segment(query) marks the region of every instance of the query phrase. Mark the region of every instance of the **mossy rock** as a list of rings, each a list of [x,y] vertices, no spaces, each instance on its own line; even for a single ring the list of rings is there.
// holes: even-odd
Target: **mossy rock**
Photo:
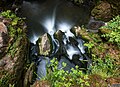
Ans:
[[[48,56],[52,53],[53,49],[53,45],[51,36],[47,33],[42,36],[38,38],[40,39],[37,40],[37,45],[39,50],[38,54],[41,55]]]
[[[98,5],[95,6],[91,12],[91,15],[97,19],[100,20],[104,21],[108,21],[112,18],[111,7],[109,3],[105,1],[100,2]]]
[[[25,24],[23,20],[15,15],[16,14],[11,13],[11,11],[6,11],[8,12],[4,12],[0,14],[4,18],[1,20],[3,23],[5,18],[6,20],[6,18],[12,20],[8,22],[10,23],[6,23],[6,25],[8,29],[8,31],[9,39],[7,44],[8,44],[6,51],[6,53],[0,60],[1,61],[3,61],[4,65],[3,63],[0,67],[0,86],[3,87],[9,87],[10,85],[14,85],[16,87],[22,87],[23,85],[23,81],[22,83],[23,77],[21,76],[25,76],[23,74],[24,68],[26,65],[26,63],[28,55],[28,48],[29,50],[28,46],[29,42],[27,38]],[[14,25],[12,24],[15,19],[16,21]]]

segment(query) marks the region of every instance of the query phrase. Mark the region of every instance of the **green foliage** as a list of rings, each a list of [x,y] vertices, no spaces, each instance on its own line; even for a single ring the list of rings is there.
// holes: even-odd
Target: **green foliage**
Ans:
[[[51,60],[51,63],[48,67],[47,72],[47,76],[43,79],[46,80],[47,80],[51,82],[51,87],[74,87],[72,86],[77,87],[88,87],[89,85],[88,79],[89,81],[88,75],[86,75],[81,71],[79,69],[77,65],[75,69],[73,68],[72,67],[71,72],[69,72],[62,69],[65,67],[66,67],[66,63],[62,63],[63,67],[60,69],[58,69],[58,63],[57,59],[53,58],[55,59]],[[50,67],[54,68],[53,69],[53,71],[50,70]]]
[[[107,55],[105,59],[98,58],[94,55],[92,55],[93,57],[93,64],[91,66],[92,72],[90,73],[95,74],[102,76],[104,78],[114,76],[114,73],[116,69],[116,66],[114,64],[114,60],[113,60],[108,56]]]
[[[22,37],[23,38],[25,35],[25,31],[23,34],[24,29],[23,26],[24,28],[24,23],[23,18],[20,18],[18,17],[13,13],[9,10],[6,11],[1,13],[0,12],[0,16],[2,16],[4,18],[10,19],[9,23],[10,22],[7,26],[8,32],[8,33],[10,37],[11,39],[12,37],[11,41],[12,40],[9,44],[8,49],[8,54],[10,54],[12,58],[13,57],[14,57],[17,51],[18,43]]]
[[[0,16],[2,16],[2,17],[11,19],[11,21],[9,25],[7,26],[9,31],[9,35],[14,38],[18,35],[18,36],[22,34],[22,29],[18,26],[22,25],[20,24],[23,23],[23,19],[18,17],[13,13],[9,10],[6,11],[1,13]]]
[[[14,14],[9,10],[5,11],[0,14],[0,16],[2,16],[6,18],[12,18],[10,19],[16,18],[16,15]]]
[[[6,74],[1,78],[0,79],[0,87],[13,87],[15,86],[11,85],[9,81],[15,76],[13,75],[11,75],[8,73]]]
[[[90,42],[86,43],[83,45],[88,47],[88,49],[90,49],[94,47],[94,43]]]
[[[103,34],[102,37],[104,37],[109,38],[109,42],[116,43],[119,47],[120,45],[120,16],[115,16],[117,17],[113,18],[114,19],[107,23],[107,26],[101,27],[104,28],[112,30],[111,31],[111,33]]]

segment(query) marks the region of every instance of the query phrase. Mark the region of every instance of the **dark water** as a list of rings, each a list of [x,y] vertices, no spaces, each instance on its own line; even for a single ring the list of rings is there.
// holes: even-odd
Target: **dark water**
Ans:
[[[71,2],[69,2],[66,0],[42,0],[41,2],[39,1],[24,1],[22,5],[21,12],[22,16],[25,17],[26,17],[26,22],[28,26],[28,36],[31,41],[37,37],[43,34],[48,31],[47,30],[46,27],[49,28],[50,26],[46,24],[45,25],[45,21],[49,19],[50,21],[51,19],[52,25],[54,25],[55,31],[58,30],[59,26],[62,24],[67,23],[68,27],[70,28],[74,26],[75,25],[79,25],[77,24],[82,25],[88,23],[89,17],[90,11],[89,13],[89,8],[88,8],[84,6],[80,6],[80,7],[75,5]]]

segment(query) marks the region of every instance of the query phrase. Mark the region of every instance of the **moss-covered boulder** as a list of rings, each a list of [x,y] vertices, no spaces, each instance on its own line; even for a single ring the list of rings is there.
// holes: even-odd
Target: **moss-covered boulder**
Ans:
[[[1,18],[0,22],[4,23],[7,28],[9,38],[6,43],[7,43],[5,53],[4,55],[0,57],[0,87],[7,87],[12,86],[19,87],[23,87],[24,67],[26,66],[26,62],[28,55],[28,40],[26,36],[26,29],[25,24],[22,19],[16,16],[15,14],[11,13],[11,11],[6,11],[8,12],[4,12],[0,13],[1,17],[2,15],[2,20]],[[4,18],[5,19],[9,19],[12,21],[5,22]],[[3,40],[4,42],[4,37]]]
[[[99,4],[95,6],[91,12],[91,15],[97,19],[100,20],[105,21],[109,21],[112,17],[111,9],[111,5],[107,2],[105,1],[101,1],[103,2],[99,2]]]
[[[40,39],[37,40],[38,50],[39,48],[38,52],[39,50],[38,54],[41,55],[48,56],[52,53],[53,49],[53,45],[51,36],[47,33],[42,36],[38,38]]]

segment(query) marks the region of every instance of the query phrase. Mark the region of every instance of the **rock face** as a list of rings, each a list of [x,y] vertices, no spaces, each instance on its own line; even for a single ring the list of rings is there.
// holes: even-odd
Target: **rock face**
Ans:
[[[104,21],[108,21],[112,18],[111,7],[109,3],[107,2],[102,2],[104,1],[100,2],[97,6],[95,6],[91,12],[91,15],[97,19]]]
[[[7,11],[7,15],[4,15],[0,21],[0,87],[9,87],[10,85],[14,85],[16,87],[23,87],[24,72],[23,72],[24,70],[25,65],[26,67],[26,62],[28,55],[28,41],[25,30],[26,30],[25,28],[25,24],[22,19],[18,17],[14,14],[9,11],[8,13]],[[13,20],[14,20],[18,21],[14,24],[13,25]],[[6,19],[11,20],[11,22],[9,21],[5,21]],[[2,49],[5,48],[4,50]],[[1,13],[0,15],[2,15]],[[8,16],[9,14],[9,18]],[[4,56],[3,54],[4,52]],[[14,16],[11,16],[12,15]],[[17,19],[19,20],[16,20]]]
[[[0,22],[0,58],[3,56],[5,51],[8,44],[7,45],[8,41],[8,35],[7,28],[3,22]]]
[[[31,64],[27,71],[25,75],[24,83],[24,87],[30,87],[30,84],[34,83],[33,82],[33,80],[35,76],[34,75],[36,74],[34,74],[36,67],[35,68],[35,63],[34,62],[32,63]]]
[[[39,54],[40,55],[49,56],[52,52],[53,47],[52,40],[51,36],[47,33],[45,34],[41,37],[38,39],[37,43],[39,51],[38,55]]]

